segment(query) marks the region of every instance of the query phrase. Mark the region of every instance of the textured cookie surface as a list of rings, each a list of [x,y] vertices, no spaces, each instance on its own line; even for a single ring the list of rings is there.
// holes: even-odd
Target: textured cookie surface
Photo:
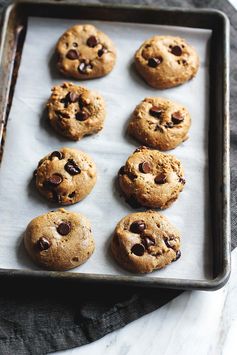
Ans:
[[[36,186],[40,193],[50,201],[64,205],[69,205],[80,201],[90,193],[96,182],[96,168],[95,164],[89,155],[81,151],[69,148],[62,148],[59,150],[51,153],[41,159],[35,172],[35,178]]]
[[[153,87],[163,89],[179,85],[189,80],[195,76],[199,67],[199,58],[194,48],[189,45],[184,39],[178,37],[168,36],[153,36],[153,37],[145,41],[137,51],[135,55],[135,64],[138,71],[148,84]]]
[[[121,167],[118,174],[119,184],[127,202],[134,208],[141,206],[164,209],[168,207],[178,198],[179,194],[183,189],[185,183],[183,170],[180,161],[172,155],[165,154],[158,151],[150,149],[146,147],[140,147],[129,157],[125,165]]]
[[[50,123],[54,129],[62,135],[73,140],[80,140],[83,136],[96,133],[102,129],[105,117],[105,103],[103,97],[96,92],[92,91],[85,88],[74,85],[71,83],[64,83],[60,86],[56,86],[52,88],[52,93],[47,105],[48,109],[48,116]]]
[[[156,97],[154,98],[145,98],[135,109],[129,124],[128,130],[129,134],[136,138],[139,142],[152,148],[158,149],[163,151],[173,149],[188,138],[188,132],[190,127],[191,121],[189,113],[185,107],[179,104],[166,99]]]
[[[117,225],[111,243],[111,250],[114,257],[121,266],[130,271],[140,273],[146,273],[151,272],[156,269],[160,269],[171,263],[172,261],[176,261],[181,255],[180,248],[180,234],[167,218],[155,211],[145,211],[147,212],[133,213],[128,215],[121,220]]]
[[[101,77],[107,74],[113,69],[116,59],[116,50],[114,45],[108,36],[92,25],[85,24],[87,25],[76,25],[67,30],[59,39],[56,47],[56,51],[58,58],[58,62],[57,64],[59,69],[64,75],[80,79],[89,79]]]
[[[32,220],[27,227],[24,237],[24,243],[27,251],[31,257],[36,263],[45,268],[51,270],[67,270],[78,266],[85,262],[90,257],[94,250],[95,246],[90,223],[86,217],[78,213],[70,212],[63,209],[59,209],[37,217]]]

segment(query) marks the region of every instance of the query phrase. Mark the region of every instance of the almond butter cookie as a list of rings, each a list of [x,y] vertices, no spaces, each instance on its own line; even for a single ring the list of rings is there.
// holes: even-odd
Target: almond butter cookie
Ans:
[[[156,97],[151,98],[146,98],[138,105],[134,111],[128,127],[128,132],[141,143],[150,147],[164,151],[172,149],[176,147],[188,138],[188,132],[191,124],[191,120],[189,112],[184,106],[166,99]]]
[[[122,191],[125,196],[127,202],[134,208],[142,206],[153,208],[157,208],[164,209],[168,207],[178,198],[179,194],[183,189],[185,182],[183,169],[179,160],[172,155],[165,154],[155,150],[142,146],[136,150],[127,160],[124,166],[120,168],[118,174],[119,184]]]
[[[178,260],[181,256],[180,247],[180,232],[170,223],[168,219],[159,213],[154,211],[147,211],[145,212],[133,213],[126,216],[117,224],[111,243],[111,248],[112,254],[117,262],[124,268],[135,273],[148,273],[164,267],[174,261]]]
[[[68,29],[59,39],[56,47],[56,51],[58,59],[57,65],[61,73],[67,76],[82,80],[101,77],[107,75],[114,67],[116,59],[116,50],[114,45],[110,38],[105,34],[97,29],[95,26],[88,24],[76,25]]]
[[[35,263],[46,269],[61,271],[71,269],[76,267],[87,261],[92,254],[95,248],[94,240],[91,229],[91,225],[88,219],[81,214],[67,211],[64,209],[57,209],[59,210],[49,212],[33,219],[27,227],[24,236],[24,244],[28,253]]]
[[[50,201],[63,205],[70,205],[80,201],[90,193],[96,182],[96,168],[95,164],[90,156],[84,152],[69,148],[61,148],[60,150],[54,151],[43,158],[39,161],[38,166],[34,173],[36,186],[39,192]]]
[[[105,102],[102,96],[98,93],[87,89],[83,87],[77,86],[71,83],[63,83],[62,85],[53,87],[52,89],[52,93],[47,105],[48,109],[48,116],[51,126],[60,134],[72,140],[78,140],[87,135],[95,134],[103,128],[105,117]]]
[[[145,41],[135,53],[135,64],[139,73],[150,86],[159,89],[163,89],[177,86],[186,82],[195,76],[199,67],[199,58],[196,50],[183,39],[179,37],[167,36],[153,36],[153,37]]]

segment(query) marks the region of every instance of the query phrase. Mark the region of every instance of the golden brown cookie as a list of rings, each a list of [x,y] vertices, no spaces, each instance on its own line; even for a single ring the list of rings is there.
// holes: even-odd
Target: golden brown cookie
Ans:
[[[199,67],[199,58],[196,50],[192,47],[183,39],[179,37],[167,36],[153,36],[153,37],[145,41],[135,53],[135,64],[139,73],[149,85],[155,88],[162,89],[173,87],[182,84],[195,76]]]
[[[63,205],[68,205],[76,203],[86,197],[92,190],[96,182],[96,168],[95,164],[89,155],[81,151],[69,148],[61,148],[60,150],[52,152],[39,161],[38,166],[34,173],[36,186],[40,193],[50,201]]]
[[[155,150],[142,146],[135,151],[127,160],[124,166],[120,168],[118,175],[119,180],[119,184],[127,202],[134,208],[141,206],[164,209],[168,207],[178,198],[179,194],[183,189],[185,182],[182,165],[178,159],[172,155],[165,154]]]
[[[133,213],[126,216],[117,224],[111,243],[111,251],[116,261],[124,268],[130,271],[138,273],[148,273],[154,270],[162,268],[174,261],[176,261],[181,256],[180,247],[180,232],[170,223],[168,219],[159,213],[154,211],[147,211],[145,212]]]
[[[46,269],[59,271],[71,269],[76,267],[87,261],[94,251],[95,245],[91,229],[91,225],[88,219],[84,216],[78,213],[70,212],[63,209],[59,209],[37,217],[32,220],[27,227],[24,237],[24,242],[26,250],[34,262]]]
[[[188,138],[188,133],[191,123],[191,119],[189,113],[185,107],[169,100],[157,97],[146,98],[138,105],[134,111],[128,127],[128,132],[141,143],[150,147],[164,151],[172,149],[176,147]]]
[[[114,45],[110,38],[105,34],[92,25],[86,24],[84,25],[76,25],[68,29],[59,39],[56,47],[56,51],[58,58],[58,62],[57,64],[60,72],[67,76],[76,78],[77,79],[90,79],[104,76],[110,72],[113,68],[116,60],[116,50]]]
[[[53,87],[51,96],[47,104],[49,121],[53,128],[62,135],[73,140],[79,140],[84,136],[96,133],[102,129],[103,127],[105,116],[105,103],[103,97],[96,92],[75,85],[71,83],[63,83],[62,85]]]

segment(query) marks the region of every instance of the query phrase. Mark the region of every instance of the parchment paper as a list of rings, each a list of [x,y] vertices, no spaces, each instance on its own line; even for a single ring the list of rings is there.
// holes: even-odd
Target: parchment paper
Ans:
[[[80,21],[43,18],[30,18],[12,106],[9,118],[4,154],[0,170],[0,210],[1,222],[0,245],[0,267],[10,269],[39,269],[29,259],[24,250],[22,243],[22,236],[25,228],[32,218],[56,208],[39,195],[31,181],[32,174],[39,160],[46,154],[63,146],[78,148],[90,154],[96,162],[98,174],[98,181],[92,193],[81,202],[65,208],[85,214],[91,220],[96,244],[96,250],[92,257],[83,265],[71,271],[74,272],[105,274],[130,274],[118,266],[111,258],[108,252],[109,241],[116,224],[125,215],[134,211],[126,204],[117,191],[115,181],[117,171],[139,144],[125,135],[128,120],[135,106],[144,98],[150,96],[162,96],[181,103],[189,109],[192,119],[192,124],[189,140],[171,152],[179,158],[183,164],[187,183],[178,200],[169,208],[162,212],[182,232],[181,259],[162,270],[154,272],[146,276],[178,278],[203,279],[212,278],[212,266],[211,243],[209,232],[208,169],[208,97],[209,93],[208,76],[208,42],[212,32],[207,30],[180,28],[141,24],[132,24],[89,21],[108,34],[115,43],[118,51],[117,63],[113,71],[107,77],[77,83],[99,91],[105,98],[107,105],[107,116],[104,128],[99,134],[85,138],[78,142],[71,142],[54,133],[45,122],[46,118],[45,107],[52,86],[67,80],[56,71],[53,55],[55,43],[59,37],[66,29]],[[200,69],[195,79],[179,87],[161,91],[150,88],[138,76],[131,65],[134,53],[143,41],[154,34],[182,36],[195,47],[199,54],[201,62]]]

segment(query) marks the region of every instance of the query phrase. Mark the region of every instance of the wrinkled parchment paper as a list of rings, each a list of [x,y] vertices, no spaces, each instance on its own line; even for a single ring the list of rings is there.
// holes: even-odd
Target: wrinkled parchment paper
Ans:
[[[109,75],[103,78],[77,83],[99,91],[105,98],[107,105],[107,116],[104,128],[99,134],[85,138],[78,142],[71,142],[54,133],[45,122],[45,105],[50,93],[51,87],[66,80],[56,70],[53,54],[56,41],[66,29],[80,21],[44,18],[30,18],[12,106],[7,127],[7,134],[3,159],[0,169],[0,214],[1,222],[0,245],[0,267],[10,269],[38,269],[29,259],[22,244],[22,235],[29,221],[36,216],[56,208],[39,195],[31,181],[32,174],[40,158],[52,151],[64,146],[81,149],[90,154],[96,162],[98,173],[98,181],[92,193],[81,202],[65,208],[85,214],[91,220],[96,244],[96,251],[87,263],[71,271],[86,273],[121,275],[129,275],[111,259],[108,250],[109,240],[116,224],[122,217],[133,211],[118,194],[115,183],[117,171],[139,144],[125,135],[128,120],[135,106],[144,98],[150,96],[161,96],[181,103],[189,109],[192,119],[192,124],[189,140],[171,152],[179,158],[183,164],[187,183],[178,200],[169,208],[162,212],[182,232],[182,255],[181,259],[162,270],[154,272],[146,277],[204,279],[212,277],[211,239],[208,229],[209,213],[208,190],[208,100],[209,91],[208,78],[208,42],[212,33],[208,30],[180,28],[141,24],[114,23],[90,21],[112,38],[118,50],[118,56],[115,68]],[[143,41],[154,34],[183,36],[199,52],[201,64],[199,71],[195,79],[179,87],[161,91],[150,88],[138,76],[132,66],[134,52]]]

